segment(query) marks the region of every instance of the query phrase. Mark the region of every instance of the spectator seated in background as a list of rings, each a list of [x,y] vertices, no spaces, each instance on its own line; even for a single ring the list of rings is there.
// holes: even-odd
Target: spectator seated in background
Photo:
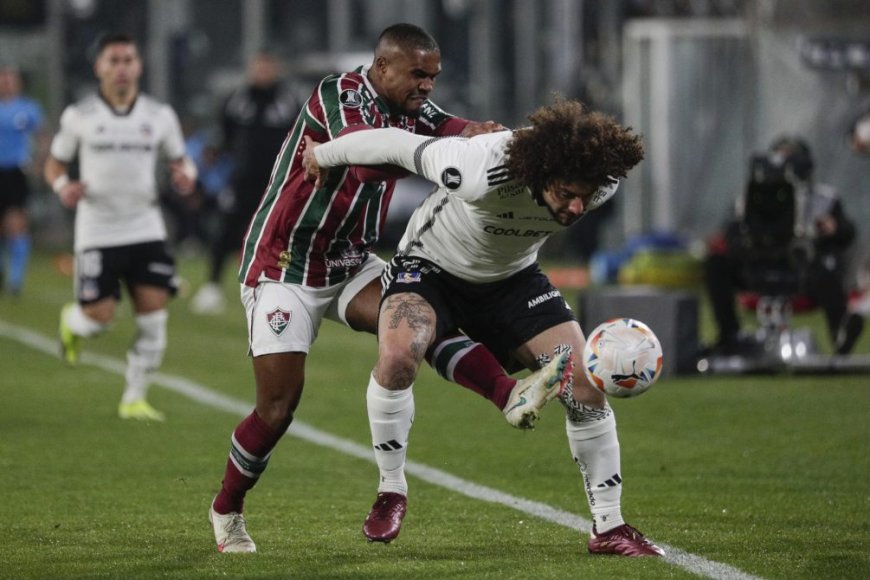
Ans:
[[[748,185],[737,202],[735,216],[726,226],[724,237],[712,244],[705,266],[705,280],[719,334],[714,350],[718,354],[751,354],[757,350],[757,343],[741,335],[735,304],[737,290],[749,290],[788,308],[796,297],[804,297],[823,309],[833,349],[838,355],[850,352],[863,328],[863,317],[847,312],[848,295],[845,286],[845,253],[855,239],[855,226],[846,216],[832,187],[813,182],[813,164],[810,149],[803,140],[785,136],[774,142],[769,151],[752,157]]]

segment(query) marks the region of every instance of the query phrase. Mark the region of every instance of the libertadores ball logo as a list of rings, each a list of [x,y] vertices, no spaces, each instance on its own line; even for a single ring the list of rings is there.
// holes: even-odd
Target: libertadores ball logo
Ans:
[[[462,185],[462,177],[460,171],[454,167],[448,167],[441,173],[441,181],[445,187],[451,190],[456,190]]]
[[[291,317],[291,313],[280,309],[281,308],[276,308],[276,309],[266,314],[267,322],[271,330],[277,335],[281,335],[289,324]]]
[[[351,89],[347,89],[342,91],[339,97],[340,102],[344,107],[353,108],[358,108],[362,106],[363,100],[361,95],[358,91]]]

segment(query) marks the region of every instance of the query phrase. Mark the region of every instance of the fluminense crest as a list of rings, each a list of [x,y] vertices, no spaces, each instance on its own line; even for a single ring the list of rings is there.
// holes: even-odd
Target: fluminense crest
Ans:
[[[290,312],[284,311],[277,307],[276,309],[266,314],[267,322],[272,332],[280,336],[288,326],[292,316]]]

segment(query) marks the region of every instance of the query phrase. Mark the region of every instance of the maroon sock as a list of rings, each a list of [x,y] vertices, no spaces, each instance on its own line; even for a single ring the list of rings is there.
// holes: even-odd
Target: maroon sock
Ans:
[[[253,412],[239,424],[233,433],[232,442],[221,489],[214,501],[214,508],[217,513],[242,512],[245,493],[254,486],[267,465],[271,452],[283,434],[275,431],[260,418],[255,411]]]
[[[433,348],[434,356],[429,362],[441,376],[475,392],[492,401],[500,411],[505,407],[511,390],[517,381],[509,376],[490,351],[482,344],[473,342],[465,336],[451,336],[444,339]]]

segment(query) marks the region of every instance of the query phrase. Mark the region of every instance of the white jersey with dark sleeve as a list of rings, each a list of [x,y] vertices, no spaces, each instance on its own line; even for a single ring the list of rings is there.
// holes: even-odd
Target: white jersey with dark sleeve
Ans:
[[[505,148],[512,134],[508,131],[481,135],[469,139],[460,137],[426,138],[391,128],[357,132],[316,148],[315,155],[321,166],[388,163],[404,167],[436,183],[438,187],[413,214],[400,244],[400,254],[417,256],[433,261],[452,274],[468,281],[477,283],[501,280],[534,263],[539,249],[549,236],[565,227],[554,219],[547,208],[537,205],[527,187],[518,183],[509,175],[505,162]]]
[[[101,247],[109,247],[166,239],[166,230],[158,201],[156,170],[158,159],[177,160],[185,154],[184,141],[177,115],[170,107],[144,94],[140,94],[129,112],[122,114],[115,111],[100,97],[92,96],[67,107],[61,117],[60,128],[51,145],[51,156],[66,164],[78,157],[80,178],[86,185],[85,197],[77,204],[75,230],[75,250]]]

